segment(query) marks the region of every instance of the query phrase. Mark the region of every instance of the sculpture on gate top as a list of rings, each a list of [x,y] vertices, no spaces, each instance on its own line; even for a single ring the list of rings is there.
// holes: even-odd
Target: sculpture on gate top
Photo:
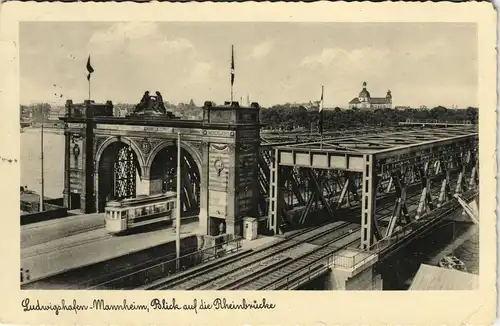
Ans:
[[[133,115],[138,116],[160,116],[165,115],[170,116],[167,111],[165,107],[161,93],[158,91],[155,92],[156,95],[150,95],[149,91],[146,91],[143,96],[139,103],[134,110]]]

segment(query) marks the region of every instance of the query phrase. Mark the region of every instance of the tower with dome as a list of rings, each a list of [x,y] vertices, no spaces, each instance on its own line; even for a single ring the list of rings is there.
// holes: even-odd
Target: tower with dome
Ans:
[[[359,95],[351,100],[348,105],[350,109],[356,108],[359,109],[382,109],[387,108],[392,109],[392,95],[389,89],[385,97],[372,97],[367,89],[367,83],[363,81],[363,88],[360,92]]]

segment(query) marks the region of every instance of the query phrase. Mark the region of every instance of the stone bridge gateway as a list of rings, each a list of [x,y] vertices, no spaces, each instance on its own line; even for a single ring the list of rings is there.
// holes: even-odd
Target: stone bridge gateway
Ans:
[[[237,102],[227,102],[219,107],[207,101],[203,107],[203,120],[187,120],[173,119],[167,115],[134,115],[127,117],[112,117],[112,103],[100,104],[86,101],[78,107],[69,100],[66,107],[65,128],[65,157],[64,202],[69,209],[79,209],[84,213],[103,212],[105,201],[160,193],[175,186],[177,150],[176,146],[177,132],[181,133],[182,157],[182,188],[181,199],[184,212],[199,213],[200,232],[207,235],[216,235],[219,225],[224,222],[228,234],[241,234],[242,218],[246,216],[256,216],[258,195],[258,161],[257,156],[260,146],[259,104],[253,103],[248,107],[240,107]]]

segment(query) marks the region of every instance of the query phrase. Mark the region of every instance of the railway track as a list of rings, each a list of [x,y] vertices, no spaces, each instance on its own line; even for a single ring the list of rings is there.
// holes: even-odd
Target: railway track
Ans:
[[[196,288],[211,282],[215,279],[222,277],[240,269],[256,264],[262,260],[269,258],[299,245],[309,240],[312,240],[339,229],[347,226],[351,223],[345,222],[334,222],[333,229],[331,224],[318,227],[311,230],[310,229],[293,235],[280,242],[256,249],[243,256],[233,260],[228,260],[222,264],[218,264],[207,268],[202,268],[187,274],[171,279],[164,280],[143,288],[149,290],[178,289],[182,289],[186,290]]]
[[[162,281],[147,287],[144,289],[182,289],[186,290],[193,289],[222,289],[231,288],[232,284],[237,284],[242,277],[245,278],[249,275],[262,275],[282,266],[291,263],[291,258],[286,256],[285,252],[302,243],[307,242],[320,245],[317,255],[313,255],[311,259],[315,259],[324,255],[331,254],[333,248],[325,248],[330,244],[339,240],[333,235],[340,229],[349,229],[354,239],[345,245],[351,245],[359,242],[358,227],[352,229],[355,224],[339,222],[342,224],[335,224],[333,229],[322,231],[318,231],[321,227],[309,232],[319,232],[311,236],[307,232],[292,236],[286,240],[295,240],[294,242],[284,241],[266,248],[260,249],[259,251],[250,253],[233,261],[228,261],[222,265],[218,265],[205,269],[201,269],[193,273],[189,273],[176,279]],[[419,197],[421,186],[416,184],[408,187],[409,192],[407,196],[409,209],[410,212],[414,211],[418,205],[418,198],[415,202],[411,199]],[[393,196],[389,195],[379,200],[378,206],[383,211],[392,205]],[[355,214],[359,209],[353,208],[349,215]],[[439,185],[435,185],[432,190],[439,189]],[[386,219],[390,214],[382,216],[382,219]],[[309,263],[310,259],[306,259],[305,262]]]
[[[280,267],[269,271],[265,274],[260,274],[248,275],[251,277],[214,289],[223,290],[278,290],[288,286],[289,283],[299,285],[302,278],[302,281],[310,279],[311,275],[319,275],[327,271],[329,267],[327,263],[325,263],[325,259],[341,249],[359,242],[358,234],[352,234],[355,236],[349,235],[344,235],[333,241],[327,238],[311,242],[322,245],[319,248],[305,254],[291,261],[284,262]],[[453,203],[447,202],[437,214],[440,216],[444,216],[450,213],[454,210],[448,207]],[[336,247],[332,252],[331,243],[335,243]],[[419,204],[412,203],[414,211]],[[278,283],[286,278],[285,284]],[[287,278],[293,275],[292,279]],[[434,219],[428,222],[432,223]],[[358,227],[355,231],[359,231]]]
[[[309,243],[318,243],[319,247],[308,252],[304,253],[293,259],[285,255],[281,256],[285,259],[271,258],[272,264],[266,265],[264,261],[251,265],[232,274],[196,289],[205,290],[213,290],[240,289],[241,286],[254,282],[265,282],[271,276],[275,275],[278,277],[287,272],[283,269],[286,267],[294,268],[300,267],[302,258],[307,264],[310,260],[309,256],[315,258],[315,253],[332,252],[332,248],[328,246],[339,241],[346,237],[350,239],[344,246],[356,242],[359,237],[353,233],[359,231],[360,227],[350,223],[349,224],[334,231],[326,234],[315,236],[312,240],[306,241]],[[254,289],[251,285],[249,289]],[[262,268],[263,264],[266,267]],[[278,260],[277,262],[273,260]]]
[[[265,275],[255,276],[248,280],[243,280],[239,283],[224,289],[239,290],[260,290],[272,288],[272,285],[290,275],[295,273],[310,265],[320,261],[338,251],[350,245],[359,241],[359,236],[353,233],[343,235],[337,239],[331,240],[318,248],[282,265],[279,269]],[[334,249],[329,245],[335,243],[336,245]],[[318,265],[322,265],[320,262]]]

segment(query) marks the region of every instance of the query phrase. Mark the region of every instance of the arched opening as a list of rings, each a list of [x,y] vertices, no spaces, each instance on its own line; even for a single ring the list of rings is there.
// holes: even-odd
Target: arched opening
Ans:
[[[177,191],[177,146],[172,144],[163,148],[157,153],[152,162],[150,172],[150,194],[156,194],[168,191]],[[181,197],[182,213],[184,216],[189,215],[195,215],[199,214],[200,208],[200,173],[197,165],[192,155],[186,149],[181,148]]]
[[[105,148],[100,159],[98,169],[98,206],[100,212],[104,211],[106,202],[112,200],[118,200],[128,198],[132,198],[137,196],[137,184],[140,183],[141,176],[141,172],[137,157],[135,153],[129,145],[121,142],[114,142]]]

